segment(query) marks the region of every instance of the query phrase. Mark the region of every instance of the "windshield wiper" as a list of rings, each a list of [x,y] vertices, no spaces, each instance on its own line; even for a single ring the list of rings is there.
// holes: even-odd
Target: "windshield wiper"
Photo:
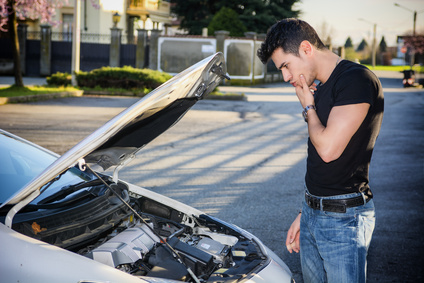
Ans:
[[[72,185],[62,187],[60,190],[45,198],[40,201],[39,201],[37,205],[40,205],[52,203],[52,202],[60,200],[73,193],[84,188],[95,186],[103,184],[102,180],[96,179],[95,179],[90,181],[85,181]]]

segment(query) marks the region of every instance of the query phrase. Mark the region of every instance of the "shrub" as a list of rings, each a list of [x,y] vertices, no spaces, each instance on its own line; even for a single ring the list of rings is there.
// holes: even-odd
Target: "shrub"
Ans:
[[[76,75],[76,79],[79,87],[84,87],[93,88],[97,87],[106,88],[120,88],[129,90],[136,89],[154,89],[171,78],[172,76],[166,73],[158,71],[146,69],[139,69],[129,66],[125,66],[121,68],[115,67],[103,67],[99,69],[95,69],[89,72],[78,72]]]
[[[67,73],[62,73],[58,72],[46,78],[47,84],[53,86],[66,86],[71,85],[71,74]]]

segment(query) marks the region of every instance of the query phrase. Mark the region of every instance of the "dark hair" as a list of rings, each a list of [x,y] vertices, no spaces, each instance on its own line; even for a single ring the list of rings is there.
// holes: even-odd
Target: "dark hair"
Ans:
[[[270,28],[266,36],[265,40],[261,45],[257,52],[257,55],[262,62],[262,63],[266,64],[275,50],[281,47],[284,52],[299,56],[299,48],[302,41],[307,40],[318,49],[322,49],[326,48],[314,29],[307,23],[299,19],[292,18],[288,18],[279,21]]]

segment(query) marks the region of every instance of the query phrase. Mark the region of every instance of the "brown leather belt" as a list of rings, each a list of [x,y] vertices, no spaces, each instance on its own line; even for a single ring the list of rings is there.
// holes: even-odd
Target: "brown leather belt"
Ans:
[[[351,198],[341,199],[323,199],[317,198],[306,193],[305,194],[305,200],[307,205],[313,209],[317,210],[321,210],[329,212],[333,212],[344,213],[346,212],[346,208],[359,206],[367,203],[371,199],[365,195],[365,202],[363,195]]]

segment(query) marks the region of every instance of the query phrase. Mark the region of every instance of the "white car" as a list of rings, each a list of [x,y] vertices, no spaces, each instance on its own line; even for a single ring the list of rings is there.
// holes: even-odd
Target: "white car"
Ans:
[[[194,104],[212,91],[226,75],[225,62],[221,53],[217,53],[182,72],[115,117],[61,156],[4,131],[0,132],[0,282],[198,282],[294,282],[286,264],[253,235],[242,229],[167,197],[128,183],[119,179],[119,171],[135,157],[139,150],[179,120]],[[112,177],[100,172],[109,168],[115,168]]]

